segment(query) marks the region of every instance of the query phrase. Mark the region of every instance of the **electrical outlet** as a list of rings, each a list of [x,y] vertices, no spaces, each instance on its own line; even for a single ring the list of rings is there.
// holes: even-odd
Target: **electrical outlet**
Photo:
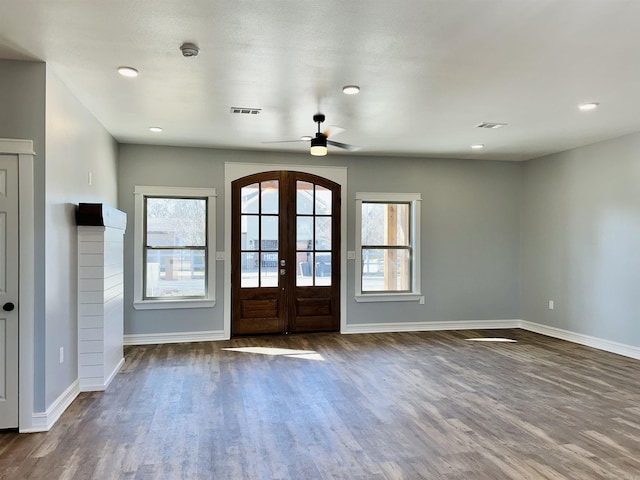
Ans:
[[[60,347],[59,352],[59,362],[61,365],[64,361],[64,347]]]
[[[419,304],[422,305],[426,304],[425,303],[425,298],[424,296],[420,296],[419,300]]]
[[[88,171],[87,180],[89,186],[91,186],[93,182],[93,178],[92,173],[91,171]]]
[[[549,300],[548,305],[548,309],[550,310],[554,310],[554,302],[553,300]]]

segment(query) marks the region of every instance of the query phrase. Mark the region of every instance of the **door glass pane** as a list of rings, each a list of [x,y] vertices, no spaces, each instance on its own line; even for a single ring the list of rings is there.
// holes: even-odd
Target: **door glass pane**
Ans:
[[[205,260],[205,250],[162,249],[160,250],[147,250],[146,290],[145,294],[147,298],[168,297],[192,297],[205,295],[205,276],[204,272]]]
[[[278,180],[272,180],[270,181],[261,182],[261,213],[266,214],[278,214],[279,208]]]
[[[243,252],[241,255],[241,288],[247,288],[258,287],[258,260],[259,256],[258,253],[248,252]]]
[[[297,216],[296,233],[296,242],[298,250],[312,250],[314,242],[313,241],[313,217],[301,216]]]
[[[259,189],[259,183],[255,183],[250,185],[246,186],[241,189],[241,213],[258,213],[259,199],[258,195]]]
[[[243,250],[258,250],[259,243],[258,238],[258,231],[259,217],[256,215],[241,215],[241,243],[240,248]]]
[[[313,214],[314,200],[314,195],[313,184],[308,182],[301,181],[297,181],[296,196],[297,214],[304,214],[309,215]]]
[[[316,252],[315,259],[315,286],[327,286],[331,285],[331,252]]]
[[[152,198],[146,197],[146,245],[151,247],[168,246],[206,246],[206,199]]]
[[[278,260],[278,253],[276,252],[260,253],[260,287],[274,287],[278,286],[279,271]]]
[[[322,186],[316,185],[315,190],[315,213],[322,215],[331,215],[332,197],[332,192]]]
[[[278,251],[278,216],[266,216],[262,215],[261,218],[262,225],[261,246],[261,250]]]
[[[315,239],[315,250],[331,250],[331,217],[315,217],[316,230],[315,231],[316,238]]]
[[[297,259],[296,286],[313,286],[313,265],[314,253],[310,251],[298,251],[297,254]]]

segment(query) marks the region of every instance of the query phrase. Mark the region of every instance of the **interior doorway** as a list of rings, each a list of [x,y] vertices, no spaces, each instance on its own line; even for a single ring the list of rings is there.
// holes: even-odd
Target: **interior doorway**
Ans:
[[[237,179],[231,183],[231,335],[238,335],[324,331],[338,331],[340,326],[341,240],[341,188],[339,184],[321,176],[303,172],[279,170],[258,173]]]
[[[8,429],[17,428],[19,424],[19,373],[18,369],[19,359],[19,322],[18,317],[19,295],[19,226],[18,155],[0,155],[0,429]]]

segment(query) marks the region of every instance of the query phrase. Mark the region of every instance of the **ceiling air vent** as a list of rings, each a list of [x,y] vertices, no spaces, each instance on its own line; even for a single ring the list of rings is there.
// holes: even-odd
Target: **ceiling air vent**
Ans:
[[[241,114],[256,115],[261,113],[261,109],[259,108],[234,107],[230,107],[230,113],[235,114]]]
[[[501,128],[507,126],[507,124],[501,123],[484,122],[474,126],[477,128],[492,129],[496,129]]]

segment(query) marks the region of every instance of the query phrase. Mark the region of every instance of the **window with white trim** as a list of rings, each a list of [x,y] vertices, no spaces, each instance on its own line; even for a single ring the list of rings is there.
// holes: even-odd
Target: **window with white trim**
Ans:
[[[210,307],[215,304],[215,242],[214,222],[216,191],[209,188],[154,187],[138,186],[134,190],[135,204],[134,297],[134,309],[184,308]]]
[[[410,193],[375,193],[357,192],[356,197],[356,301],[361,302],[388,301],[418,301],[421,295],[420,276],[420,211],[421,195]]]

